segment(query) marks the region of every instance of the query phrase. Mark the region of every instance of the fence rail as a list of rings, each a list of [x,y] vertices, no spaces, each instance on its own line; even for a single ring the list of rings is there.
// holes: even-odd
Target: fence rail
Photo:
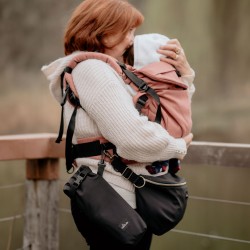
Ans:
[[[63,210],[59,208],[59,200],[58,196],[59,188],[59,159],[64,157],[65,140],[60,144],[55,144],[56,134],[25,134],[23,135],[0,136],[0,161],[13,160],[26,160],[26,180],[25,184],[19,183],[15,185],[8,185],[0,187],[1,189],[25,185],[26,189],[26,202],[24,218],[25,223],[24,227],[23,246],[33,250],[43,250],[47,249],[56,250],[58,249],[59,236],[58,215]],[[183,162],[189,164],[203,164],[223,166],[229,166],[250,168],[250,144],[243,144],[204,142],[193,142],[189,148],[189,152]],[[191,232],[180,230],[173,230],[173,232],[185,234],[190,234]],[[201,199],[205,197],[189,197],[192,199]],[[243,204],[249,206],[248,201]],[[202,233],[197,236],[204,236]],[[224,200],[227,204],[229,201]]]
[[[54,143],[57,135],[55,134],[49,134],[26,134],[22,135],[0,136],[0,160],[38,159],[59,158],[64,158],[64,153],[65,142],[64,140],[59,144]],[[200,142],[194,141],[189,148],[189,153],[185,158],[184,163],[203,164],[211,164],[221,166],[250,167],[250,144],[225,143],[209,142]]]

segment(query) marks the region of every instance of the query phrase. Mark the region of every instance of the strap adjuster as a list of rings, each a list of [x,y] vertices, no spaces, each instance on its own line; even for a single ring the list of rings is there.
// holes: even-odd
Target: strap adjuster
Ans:
[[[130,179],[131,175],[132,177],[133,171],[128,167],[127,166],[123,172],[122,171],[122,176],[126,179]]]
[[[140,112],[142,111],[140,110],[144,107],[145,107],[147,100],[148,102],[148,97],[145,95],[143,95],[139,97],[136,103],[136,109]]]
[[[73,70],[71,67],[67,66],[66,68],[65,66],[64,73],[68,73],[71,74]]]
[[[139,86],[139,90],[146,92],[148,91],[149,87],[146,82],[143,81],[141,86]]]

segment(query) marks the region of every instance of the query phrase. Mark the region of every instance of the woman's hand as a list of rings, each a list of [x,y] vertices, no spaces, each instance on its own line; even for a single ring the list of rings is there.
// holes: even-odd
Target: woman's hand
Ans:
[[[191,133],[190,133],[186,136],[182,138],[185,140],[187,148],[189,147],[191,143],[193,138],[193,134]]]
[[[183,49],[181,46],[181,45],[177,39],[172,39],[168,41],[166,45],[161,46],[159,50],[157,52],[163,55],[161,58],[161,62],[162,61],[169,63],[174,66],[181,76],[188,75],[192,75],[192,69],[189,64],[186,57]]]

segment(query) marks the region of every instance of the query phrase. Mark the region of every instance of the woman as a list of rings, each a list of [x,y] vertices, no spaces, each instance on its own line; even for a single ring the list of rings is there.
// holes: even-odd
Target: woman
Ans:
[[[83,138],[103,137],[114,144],[119,155],[126,159],[137,162],[129,166],[138,174],[150,174],[145,167],[152,162],[173,158],[183,159],[187,151],[188,146],[192,139],[192,133],[184,138],[176,139],[172,137],[158,124],[148,121],[147,117],[139,115],[133,104],[132,95],[129,88],[115,71],[107,64],[99,60],[90,59],[78,64],[72,73],[76,89],[79,95],[81,105],[84,109],[80,109],[77,113],[75,130],[73,139],[74,143]],[[75,10],[67,26],[65,36],[65,57],[59,59],[42,69],[50,82],[50,88],[54,97],[60,102],[62,98],[60,86],[60,75],[67,64],[78,51],[98,51],[112,56],[122,62],[124,54],[133,43],[135,29],[143,22],[143,15],[126,1],[118,0],[85,0]],[[148,231],[135,248],[124,247],[99,230],[92,224],[85,220],[86,226],[77,225],[79,230],[86,239],[92,250],[105,249],[118,250],[129,249],[146,250],[150,248],[152,233]],[[134,189],[133,185],[114,170],[107,161],[103,176],[109,183],[131,206],[136,209]],[[99,160],[87,157],[76,159],[77,166],[86,165],[90,167],[93,172],[97,172]],[[67,125],[74,109],[67,101],[64,108],[64,116]],[[75,218],[81,218],[81,214],[72,203],[72,212]]]

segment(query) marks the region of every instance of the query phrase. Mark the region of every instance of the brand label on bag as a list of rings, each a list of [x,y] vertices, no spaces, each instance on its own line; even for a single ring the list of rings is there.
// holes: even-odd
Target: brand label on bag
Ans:
[[[119,225],[119,229],[120,228],[123,230],[125,230],[129,223],[130,222],[126,219],[124,219],[124,221]]]

